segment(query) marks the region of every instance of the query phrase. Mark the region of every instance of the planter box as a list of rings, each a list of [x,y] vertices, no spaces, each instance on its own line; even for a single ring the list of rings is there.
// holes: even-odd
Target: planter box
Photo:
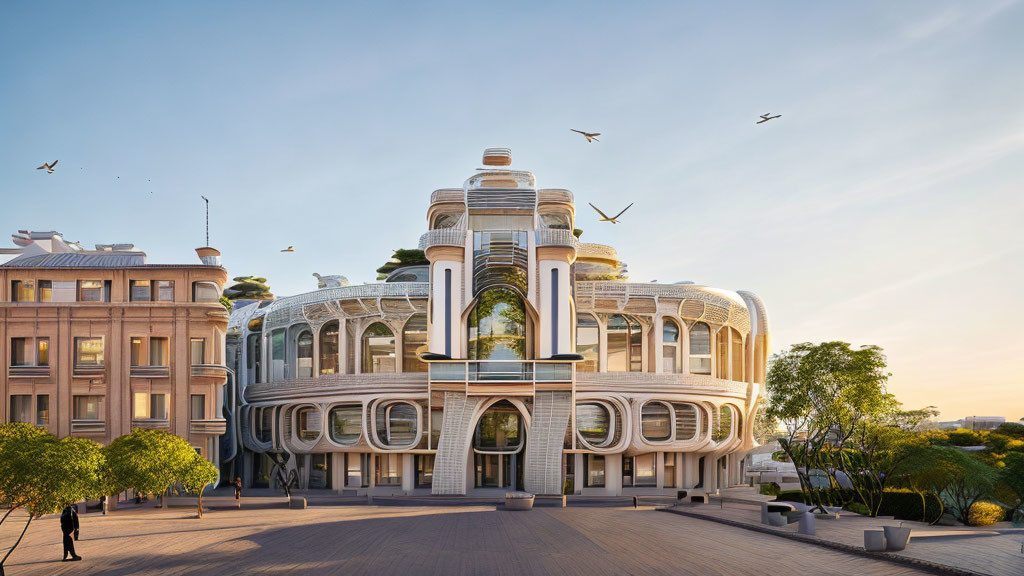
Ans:
[[[518,492],[511,492],[505,494],[505,509],[510,510],[525,511],[532,510],[535,498],[533,494]]]
[[[899,551],[904,550],[910,538],[912,529],[910,527],[886,526],[883,529],[886,543],[885,548],[888,551]]]
[[[885,538],[883,530],[865,530],[864,535],[864,545],[866,550],[870,552],[880,552],[885,550]]]
[[[289,509],[303,509],[303,510],[307,508],[307,503],[305,498],[297,496],[291,496],[288,501]]]

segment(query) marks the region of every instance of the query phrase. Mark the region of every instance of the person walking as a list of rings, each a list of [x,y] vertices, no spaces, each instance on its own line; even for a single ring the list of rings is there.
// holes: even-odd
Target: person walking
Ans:
[[[242,492],[242,482],[240,477],[236,477],[236,478],[232,484],[234,491],[234,497],[236,501],[236,508],[240,509],[240,499]]]
[[[63,546],[64,556],[63,561],[69,561],[68,554],[71,561],[79,561],[83,559],[75,553],[74,540],[78,540],[79,536],[79,520],[77,511],[74,505],[70,504],[64,508],[60,518],[60,524],[63,536]]]

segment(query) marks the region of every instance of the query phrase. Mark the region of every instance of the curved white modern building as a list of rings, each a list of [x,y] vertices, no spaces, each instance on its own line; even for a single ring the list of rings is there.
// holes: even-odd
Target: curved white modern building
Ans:
[[[756,295],[687,283],[667,285],[629,283],[615,249],[577,241],[573,196],[568,190],[538,188],[532,173],[510,169],[511,153],[504,149],[488,149],[481,167],[459,187],[434,191],[426,213],[428,230],[419,240],[430,265],[397,269],[385,282],[358,286],[335,280],[312,292],[236,309],[229,323],[228,356],[239,376],[240,393],[230,433],[237,434],[242,448],[222,456],[250,486],[275,486],[278,469],[297,478],[300,486],[358,493],[462,495],[519,489],[539,494],[624,495],[637,494],[701,495],[740,482],[742,453],[754,446],[751,422],[762,392],[769,347],[769,328],[764,305]]]

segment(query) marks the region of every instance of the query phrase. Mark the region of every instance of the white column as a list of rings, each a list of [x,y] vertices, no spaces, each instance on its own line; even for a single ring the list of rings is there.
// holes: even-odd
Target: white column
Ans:
[[[663,340],[664,332],[664,322],[663,317],[660,313],[655,315],[653,325],[654,335],[653,339],[654,345],[654,353],[653,355],[655,364],[654,369],[650,372],[658,373],[662,373],[664,369],[663,364],[664,344]]]
[[[539,266],[539,300],[537,304],[540,315],[539,329],[540,333],[540,344],[539,357],[548,358],[555,353],[568,353],[573,349],[571,337],[571,317],[570,302],[571,296],[569,276],[569,265],[566,261],[542,260]],[[557,276],[557,293],[553,293],[553,276]],[[552,338],[557,330],[557,345]],[[555,301],[557,301],[557,318],[555,314]]]

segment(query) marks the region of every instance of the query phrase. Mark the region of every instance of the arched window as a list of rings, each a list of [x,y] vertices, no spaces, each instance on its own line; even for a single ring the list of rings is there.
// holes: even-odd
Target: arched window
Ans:
[[[662,441],[669,440],[672,434],[671,417],[669,409],[664,403],[658,402],[649,402],[641,408],[641,433],[644,438],[649,441]]]
[[[576,404],[576,422],[577,430],[581,438],[592,446],[603,447],[612,439],[613,431],[613,420],[609,408],[602,403],[594,402],[584,402]]]
[[[427,346],[427,317],[425,313],[413,314],[403,326],[403,372],[427,372],[427,365],[420,358],[420,354],[428,351]]]
[[[642,330],[640,325],[636,320],[629,316],[614,314],[607,317],[607,372],[640,372],[642,368]]]
[[[665,319],[663,326],[663,336],[662,371],[666,373],[675,373],[679,372],[679,362],[680,330],[678,324],[674,321],[670,319]]]
[[[309,330],[301,331],[296,339],[297,377],[304,378],[312,377],[313,368],[312,364],[313,360],[313,335]]]
[[[492,288],[481,293],[477,305],[469,315],[468,324],[468,340],[469,360],[526,360],[526,311],[521,298],[513,291],[502,288]]]
[[[597,320],[593,315],[587,314],[579,314],[577,318],[576,331],[576,352],[584,357],[584,361],[577,364],[576,371],[591,372],[596,372],[599,368],[599,329]]]
[[[319,370],[321,374],[334,374],[339,372],[339,322],[335,319],[324,324],[320,331],[319,353],[320,363]]]
[[[708,325],[701,322],[697,322],[689,329],[689,340],[690,372],[693,374],[698,374],[711,375],[711,350],[710,329]]]
[[[362,356],[361,369],[363,373],[389,373],[396,372],[396,365],[395,336],[391,329],[383,323],[378,322],[370,325],[362,334]]]
[[[744,381],[744,372],[743,368],[744,362],[744,355],[743,340],[741,335],[737,330],[730,328],[731,348],[731,358],[732,370],[730,378],[736,381]]]
[[[486,452],[518,452],[523,448],[524,442],[523,425],[520,413],[516,407],[507,400],[503,400],[496,403],[486,410],[478,422],[474,442],[474,447],[477,451]]]
[[[729,439],[732,433],[733,408],[728,405],[724,405],[718,408],[717,417],[713,423],[712,436],[712,441],[720,442]]]

